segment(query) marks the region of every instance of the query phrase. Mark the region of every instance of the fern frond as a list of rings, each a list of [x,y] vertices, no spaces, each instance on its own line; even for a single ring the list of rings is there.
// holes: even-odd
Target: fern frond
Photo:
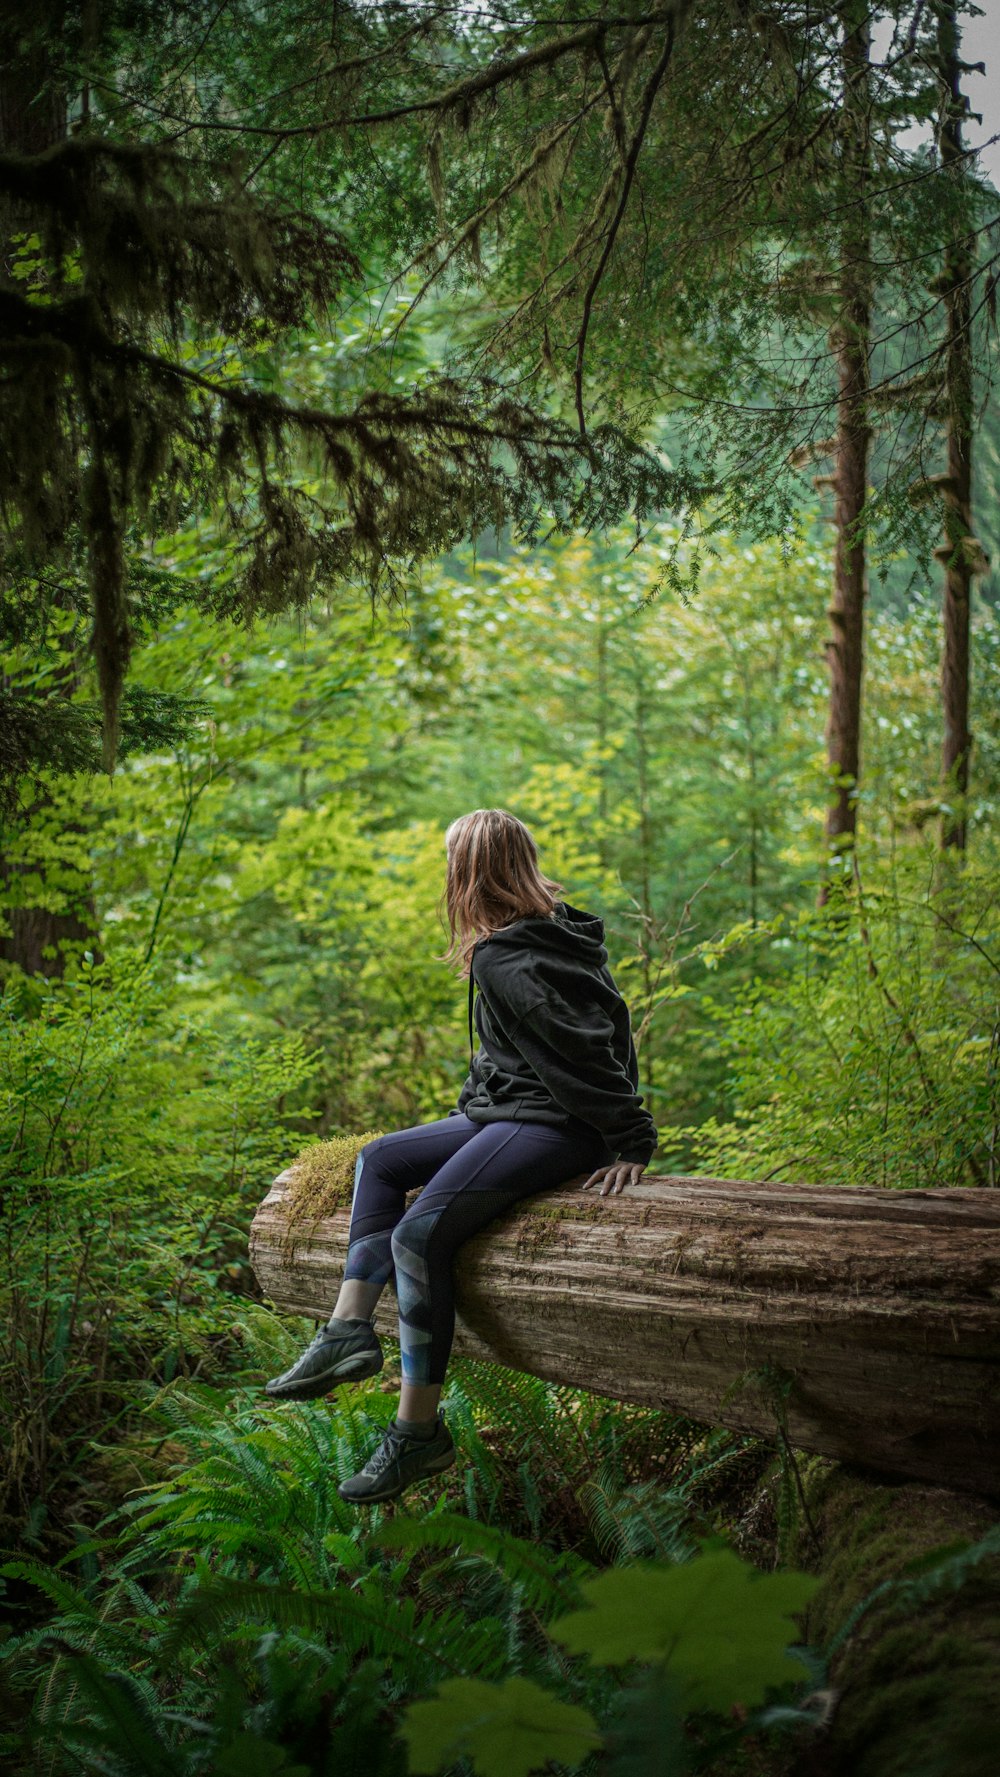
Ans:
[[[0,1577],[24,1580],[44,1593],[54,1605],[66,1614],[71,1620],[92,1623],[97,1619],[96,1607],[86,1594],[57,1575],[53,1568],[32,1559],[16,1559],[0,1564]]]
[[[644,1558],[653,1558],[680,1562],[691,1558],[697,1552],[697,1542],[682,1528],[689,1515],[688,1501],[682,1489],[661,1487],[649,1482],[623,1487],[619,1484],[612,1465],[605,1465],[593,1480],[585,1483],[580,1490],[580,1498],[597,1545],[608,1559],[614,1562]]]
[[[106,1669],[95,1656],[70,1648],[66,1650],[72,1667],[73,1681],[88,1700],[97,1721],[93,1724],[75,1719],[63,1723],[59,1732],[63,1741],[86,1755],[114,1746],[114,1763],[89,1762],[90,1769],[142,1773],[144,1777],[175,1777],[177,1752],[159,1734],[162,1707],[152,1687],[133,1673]]]
[[[540,1537],[545,1505],[543,1498],[529,1462],[525,1460],[518,1464],[517,1472],[521,1485],[522,1501],[527,1514],[532,1532],[535,1537]]]
[[[376,1595],[371,1584],[364,1580],[358,1590],[341,1587],[329,1592],[306,1591],[286,1586],[270,1586],[247,1580],[202,1575],[197,1591],[176,1612],[158,1647],[158,1659],[165,1664],[224,1632],[234,1618],[244,1627],[259,1620],[272,1629],[326,1630],[345,1640],[356,1651],[406,1662],[425,1661],[433,1671],[459,1675],[469,1670],[460,1655],[468,1634],[467,1624],[456,1614],[454,1625],[439,1617],[431,1624],[418,1620],[412,1600]]]
[[[992,1526],[978,1541],[958,1546],[950,1545],[927,1551],[919,1560],[920,1572],[911,1576],[904,1573],[896,1583],[894,1601],[895,1608],[908,1610],[922,1606],[942,1590],[958,1590],[984,1558],[1000,1553],[1000,1524]]]
[[[433,1549],[486,1561],[503,1575],[510,1586],[519,1588],[523,1600],[535,1611],[547,1613],[556,1609],[576,1609],[578,1583],[593,1573],[593,1566],[576,1556],[551,1553],[543,1547],[491,1526],[468,1520],[456,1514],[441,1511],[422,1519],[399,1515],[383,1523],[369,1540],[377,1548],[418,1550]]]

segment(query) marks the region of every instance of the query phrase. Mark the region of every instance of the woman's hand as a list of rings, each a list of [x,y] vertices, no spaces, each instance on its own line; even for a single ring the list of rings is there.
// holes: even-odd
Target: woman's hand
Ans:
[[[609,1194],[619,1194],[627,1184],[635,1184],[646,1169],[646,1164],[635,1162],[617,1161],[596,1170],[580,1188],[586,1190],[596,1185],[600,1186],[599,1194],[603,1196]]]

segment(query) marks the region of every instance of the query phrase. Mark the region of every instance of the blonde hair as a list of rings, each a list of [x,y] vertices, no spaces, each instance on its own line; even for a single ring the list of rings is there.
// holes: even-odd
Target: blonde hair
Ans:
[[[477,809],[454,820],[445,833],[448,858],[446,884],[437,908],[440,918],[443,902],[452,939],[440,960],[454,962],[461,958],[460,974],[468,976],[472,949],[477,941],[525,916],[551,916],[563,885],[546,877],[539,869],[535,841],[525,825],[505,809]]]

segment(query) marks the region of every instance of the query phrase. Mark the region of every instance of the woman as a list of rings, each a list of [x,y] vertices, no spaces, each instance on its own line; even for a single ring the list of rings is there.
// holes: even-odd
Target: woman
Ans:
[[[608,967],[603,922],[555,897],[562,886],[540,873],[533,837],[518,819],[503,809],[485,809],[462,816],[448,828],[445,896],[451,940],[443,960],[460,958],[469,982],[470,1070],[455,1107],[443,1118],[381,1136],[361,1149],[356,1166],[346,1267],[334,1314],[297,1362],[265,1386],[271,1398],[303,1400],[325,1395],[340,1382],[372,1376],[382,1368],[383,1354],[371,1320],[380,1294],[394,1274],[398,1304],[402,1375],[400,1409],[368,1463],[337,1489],[347,1501],[372,1502],[393,1498],[418,1478],[445,1470],[456,1460],[452,1439],[438,1408],[454,1331],[452,1260],[458,1247],[523,1198],[588,1172],[582,1188],[613,1196],[640,1177],[657,1146],[657,1131],[637,1092],[638,1072],[629,1014]],[[473,988],[479,1049],[472,1054]]]

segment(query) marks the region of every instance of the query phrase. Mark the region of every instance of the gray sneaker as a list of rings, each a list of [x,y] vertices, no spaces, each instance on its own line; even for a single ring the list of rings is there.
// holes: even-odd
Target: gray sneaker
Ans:
[[[340,1383],[367,1378],[382,1370],[384,1360],[381,1346],[371,1321],[356,1319],[337,1319],[332,1316],[330,1321],[314,1338],[299,1359],[284,1373],[267,1381],[264,1392],[273,1399],[308,1400],[327,1394]]]
[[[379,1446],[358,1473],[341,1483],[337,1490],[341,1498],[353,1503],[374,1503],[394,1498],[418,1479],[440,1473],[453,1466],[456,1460],[455,1446],[443,1418],[439,1414],[434,1434],[428,1439],[413,1438],[396,1431],[395,1421],[390,1423]]]

